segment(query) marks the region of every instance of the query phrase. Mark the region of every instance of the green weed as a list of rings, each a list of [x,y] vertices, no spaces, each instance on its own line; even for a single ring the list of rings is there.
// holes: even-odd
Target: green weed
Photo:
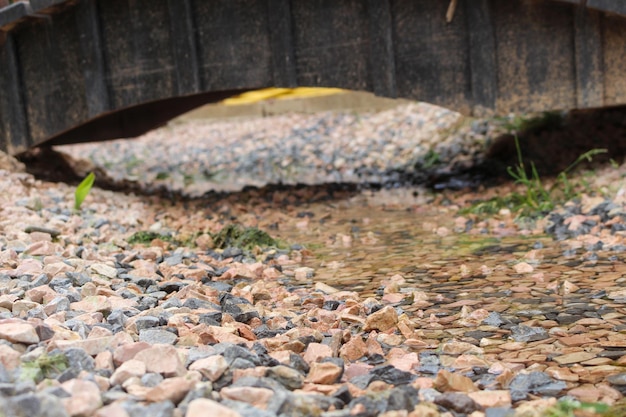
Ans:
[[[609,405],[602,403],[593,403],[583,402],[572,399],[563,399],[556,402],[558,403],[545,411],[545,417],[576,417],[575,411],[581,411],[590,412],[598,414],[603,414],[609,411]]]
[[[517,134],[522,132],[529,133],[544,131],[550,131],[560,129],[563,125],[565,121],[564,114],[561,112],[545,112],[541,114],[533,117],[527,117],[522,115],[516,116],[511,119],[506,118],[506,119],[501,118],[499,119],[502,123],[505,130],[510,133]]]
[[[544,215],[554,209],[556,205],[572,199],[578,195],[577,187],[569,180],[569,175],[577,166],[586,161],[590,162],[595,155],[607,152],[607,149],[592,149],[582,154],[564,170],[558,174],[552,186],[548,188],[541,179],[533,162],[531,160],[528,170],[524,162],[519,140],[515,136],[515,143],[517,155],[517,165],[507,168],[507,172],[516,183],[524,187],[524,192],[514,192],[506,196],[498,196],[486,201],[479,202],[462,212],[480,215],[493,215],[503,208],[507,208],[516,213],[518,218],[534,218]]]
[[[76,188],[75,195],[74,210],[79,211],[82,204],[84,200],[89,193],[94,184],[95,178],[95,174],[92,172],[86,176]]]
[[[422,168],[426,169],[431,168],[441,162],[441,155],[432,149],[431,149],[425,154],[423,163]]]

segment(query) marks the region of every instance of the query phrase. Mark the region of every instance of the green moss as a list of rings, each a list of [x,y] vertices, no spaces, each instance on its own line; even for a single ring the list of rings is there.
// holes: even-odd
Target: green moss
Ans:
[[[219,233],[211,234],[216,248],[223,249],[229,247],[236,247],[247,250],[251,250],[257,247],[271,247],[284,248],[288,247],[285,243],[273,238],[265,232],[255,227],[243,227],[239,225],[232,224],[225,226]]]
[[[46,378],[54,378],[56,377],[68,368],[68,362],[66,357],[62,354],[48,355],[44,353],[34,361],[22,363],[20,374],[20,379],[24,381],[31,380],[37,383]]]
[[[140,231],[135,233],[128,239],[128,243],[133,244],[142,244],[146,245],[153,241],[153,240],[158,239],[168,242],[174,243],[175,241],[172,236],[149,231]]]

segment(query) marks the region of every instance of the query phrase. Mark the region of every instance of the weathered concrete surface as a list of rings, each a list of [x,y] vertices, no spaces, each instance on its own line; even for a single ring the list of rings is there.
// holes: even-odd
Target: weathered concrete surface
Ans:
[[[0,9],[0,148],[15,154],[38,144],[89,141],[132,136],[159,125],[191,108],[223,98],[227,93],[267,87],[321,86],[373,92],[378,96],[407,98],[429,102],[469,114],[501,113],[600,107],[626,103],[626,54],[626,9],[622,0],[553,1],[499,0],[307,0],[30,0]]]

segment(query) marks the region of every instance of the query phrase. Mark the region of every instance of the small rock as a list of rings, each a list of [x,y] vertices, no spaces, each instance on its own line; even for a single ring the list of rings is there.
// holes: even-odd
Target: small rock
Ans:
[[[332,356],[332,350],[330,346],[318,343],[309,343],[305,352],[303,358],[306,362],[310,364],[318,361],[323,358]]]
[[[186,371],[183,363],[177,349],[169,345],[156,345],[140,351],[133,358],[137,360],[145,363],[147,372],[154,372],[159,373],[167,377],[182,376]]]
[[[549,338],[549,336],[546,330],[540,327],[531,327],[523,325],[519,325],[511,327],[511,337],[517,342],[530,342],[542,340]]]
[[[0,363],[5,369],[10,371],[17,368],[20,364],[21,353],[8,346],[4,344],[0,344]]]
[[[0,321],[0,338],[14,343],[33,344],[37,344],[40,340],[35,328],[32,324],[12,319]]]
[[[110,379],[110,383],[113,385],[119,385],[123,384],[126,380],[132,377],[139,377],[143,376],[146,372],[146,366],[144,362],[134,359],[130,359],[122,364],[115,370]]]
[[[484,408],[501,407],[507,407],[507,408],[511,406],[511,399],[510,392],[506,390],[493,390],[489,391],[480,391],[470,392],[466,394],[479,405]]]
[[[327,362],[323,362],[319,363],[317,362],[311,364],[309,373],[304,381],[316,384],[328,384],[328,385],[336,383],[341,377],[343,373],[343,367],[338,366],[333,363]]]
[[[274,394],[274,392],[270,389],[259,387],[225,387],[220,390],[220,395],[224,398],[237,401],[245,402],[263,410],[267,409],[267,404]]]
[[[102,406],[102,402],[98,386],[92,381],[77,379],[73,379],[62,384],[61,387],[72,396],[61,400],[66,410],[70,416],[88,416],[94,414],[96,410]]]
[[[200,359],[192,363],[189,368],[191,370],[198,371],[205,377],[209,380],[213,382],[217,381],[224,373],[228,368],[228,364],[226,360],[223,356],[219,355],[215,355]]]
[[[346,343],[339,349],[339,356],[345,360],[349,362],[353,362],[361,358],[368,353],[367,345],[362,339],[360,335],[355,335]]]
[[[160,344],[166,344],[173,345],[178,338],[175,334],[171,332],[166,330],[156,329],[146,329],[140,331],[139,336],[139,341],[147,343],[151,345]]]
[[[117,271],[115,268],[105,264],[99,263],[95,263],[90,266],[89,269],[92,272],[106,277],[111,279],[116,277],[117,275]]]
[[[453,392],[447,392],[435,398],[434,403],[443,407],[461,414],[467,415],[475,411],[480,410],[480,406],[473,400],[469,396],[465,394]]]
[[[213,400],[203,398],[199,398],[190,402],[184,417],[204,417],[209,416],[232,417],[241,417],[241,414],[228,408]]]
[[[282,365],[279,365],[272,367],[267,370],[266,376],[277,381],[285,387],[290,390],[298,389],[302,387],[304,382],[304,377],[298,370],[288,366]]]
[[[145,398],[147,401],[154,402],[170,401],[177,405],[193,387],[196,381],[183,377],[174,377],[172,378],[165,379],[155,387],[151,389],[146,393]]]
[[[380,310],[373,313],[369,315],[366,319],[365,325],[363,330],[367,332],[373,330],[377,330],[383,332],[385,332],[393,328],[397,325],[398,321],[398,317],[397,313],[393,307],[387,306]]]
[[[533,272],[534,268],[529,264],[525,262],[516,263],[513,267],[516,273],[520,274],[524,274]]]
[[[477,389],[472,380],[469,378],[460,374],[454,374],[446,370],[440,370],[435,379],[433,384],[435,388],[441,392],[455,391],[460,392],[469,392],[476,391]]]
[[[559,356],[553,358],[554,361],[562,365],[577,363],[583,362],[591,359],[596,357],[596,355],[590,352],[581,351],[579,352],[575,352]]]

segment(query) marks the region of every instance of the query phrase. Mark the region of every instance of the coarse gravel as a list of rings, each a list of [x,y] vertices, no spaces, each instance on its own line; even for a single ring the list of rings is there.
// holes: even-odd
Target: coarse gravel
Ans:
[[[334,210],[357,193],[352,189],[323,183],[399,180],[392,173],[430,165],[435,154],[444,165],[470,162],[489,139],[492,127],[431,106],[412,104],[376,114],[364,115],[327,113],[316,116],[288,115],[239,123],[173,125],[135,140],[62,148],[75,158],[89,158],[112,178],[133,178],[148,189],[161,184],[189,195],[202,195],[209,189],[232,189],[269,183],[322,183],[315,187],[249,191],[224,197],[173,202],[158,197],[93,189],[79,210],[73,210],[73,186],[36,180],[8,157],[0,173],[0,415],[15,416],[256,416],[341,416],[536,415],[556,403],[556,397],[617,403],[626,392],[623,307],[626,295],[606,274],[622,274],[620,263],[603,264],[597,278],[605,287],[591,293],[593,284],[549,270],[539,272],[542,247],[528,250],[522,262],[485,266],[472,259],[459,266],[449,259],[438,259],[440,247],[431,248],[414,272],[436,282],[431,287],[415,288],[399,273],[387,277],[380,295],[364,298],[360,293],[319,281],[307,262],[316,252],[295,242],[285,248],[215,248],[214,235],[234,220],[248,226],[289,222],[306,231],[315,201],[325,203],[314,210]],[[574,249],[594,245],[598,252],[623,242],[624,187],[609,197],[587,196],[556,211],[539,226]],[[430,195],[419,205],[395,210],[414,215],[429,207],[441,215],[424,222],[424,231],[439,242],[450,234],[467,235],[521,232],[505,210],[487,221],[456,216],[452,203],[470,197]],[[139,232],[152,232],[156,238],[138,244],[131,239]],[[490,288],[472,288],[472,277],[491,279]],[[337,234],[331,245],[349,247],[351,236]],[[514,297],[517,311],[506,311],[501,300]],[[590,296],[599,303],[584,303]],[[622,180],[611,179],[608,188]]]

